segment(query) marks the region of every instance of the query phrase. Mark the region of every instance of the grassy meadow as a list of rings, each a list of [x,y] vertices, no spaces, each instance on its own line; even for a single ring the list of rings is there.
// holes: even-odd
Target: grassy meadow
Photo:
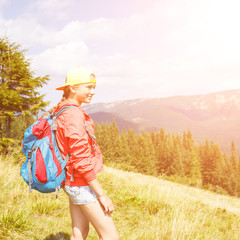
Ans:
[[[111,197],[115,204],[115,210],[113,216],[122,240],[191,240],[195,239],[202,240],[235,240],[240,239],[240,199],[222,195],[199,189],[193,188],[145,175],[105,167],[105,171],[100,174],[99,178],[107,194]],[[29,239],[41,240],[60,239],[70,239],[71,229],[71,223],[68,208],[68,199],[61,189],[58,199],[55,199],[55,194],[42,194],[35,191],[28,193],[28,188],[26,183],[22,179],[20,175],[20,163],[23,159],[9,155],[4,157],[0,157],[0,184],[1,188],[0,201],[0,239],[28,240]],[[88,239],[98,239],[92,227]]]

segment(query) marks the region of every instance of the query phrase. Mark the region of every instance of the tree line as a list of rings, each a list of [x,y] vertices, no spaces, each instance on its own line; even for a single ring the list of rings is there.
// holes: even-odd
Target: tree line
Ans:
[[[98,143],[102,150],[105,164],[127,170],[135,171],[141,173],[158,177],[160,176],[166,179],[196,187],[204,188],[226,194],[236,196],[240,196],[240,170],[239,157],[237,156],[234,142],[231,143],[231,152],[230,156],[226,155],[214,141],[209,142],[206,138],[204,143],[198,144],[195,143],[192,136],[191,131],[181,133],[168,133],[162,128],[158,131],[152,131],[148,132],[144,131],[140,134],[131,129],[120,131],[115,121],[111,123],[107,123],[103,124],[95,123],[95,132]]]

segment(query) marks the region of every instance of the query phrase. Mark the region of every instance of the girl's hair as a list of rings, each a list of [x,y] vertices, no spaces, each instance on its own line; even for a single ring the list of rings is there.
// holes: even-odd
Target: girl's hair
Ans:
[[[70,94],[70,86],[66,86],[64,89],[63,95],[62,98],[58,104],[50,109],[48,112],[44,113],[41,117],[42,118],[52,113],[57,107],[60,103],[67,99],[68,99],[68,98]]]

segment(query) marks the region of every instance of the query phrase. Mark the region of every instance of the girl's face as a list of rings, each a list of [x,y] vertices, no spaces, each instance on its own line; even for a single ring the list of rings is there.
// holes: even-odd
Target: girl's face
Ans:
[[[71,87],[72,92],[71,97],[73,100],[77,101],[80,106],[83,103],[90,103],[92,98],[95,93],[95,91],[96,83],[86,83],[77,85]]]

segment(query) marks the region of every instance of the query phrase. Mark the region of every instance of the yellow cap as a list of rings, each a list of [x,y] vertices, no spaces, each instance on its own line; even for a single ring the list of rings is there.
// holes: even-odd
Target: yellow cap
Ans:
[[[67,75],[65,85],[61,87],[56,88],[56,90],[64,90],[65,87],[71,85],[86,83],[96,83],[95,75],[88,69],[81,66],[77,66],[70,70]]]

